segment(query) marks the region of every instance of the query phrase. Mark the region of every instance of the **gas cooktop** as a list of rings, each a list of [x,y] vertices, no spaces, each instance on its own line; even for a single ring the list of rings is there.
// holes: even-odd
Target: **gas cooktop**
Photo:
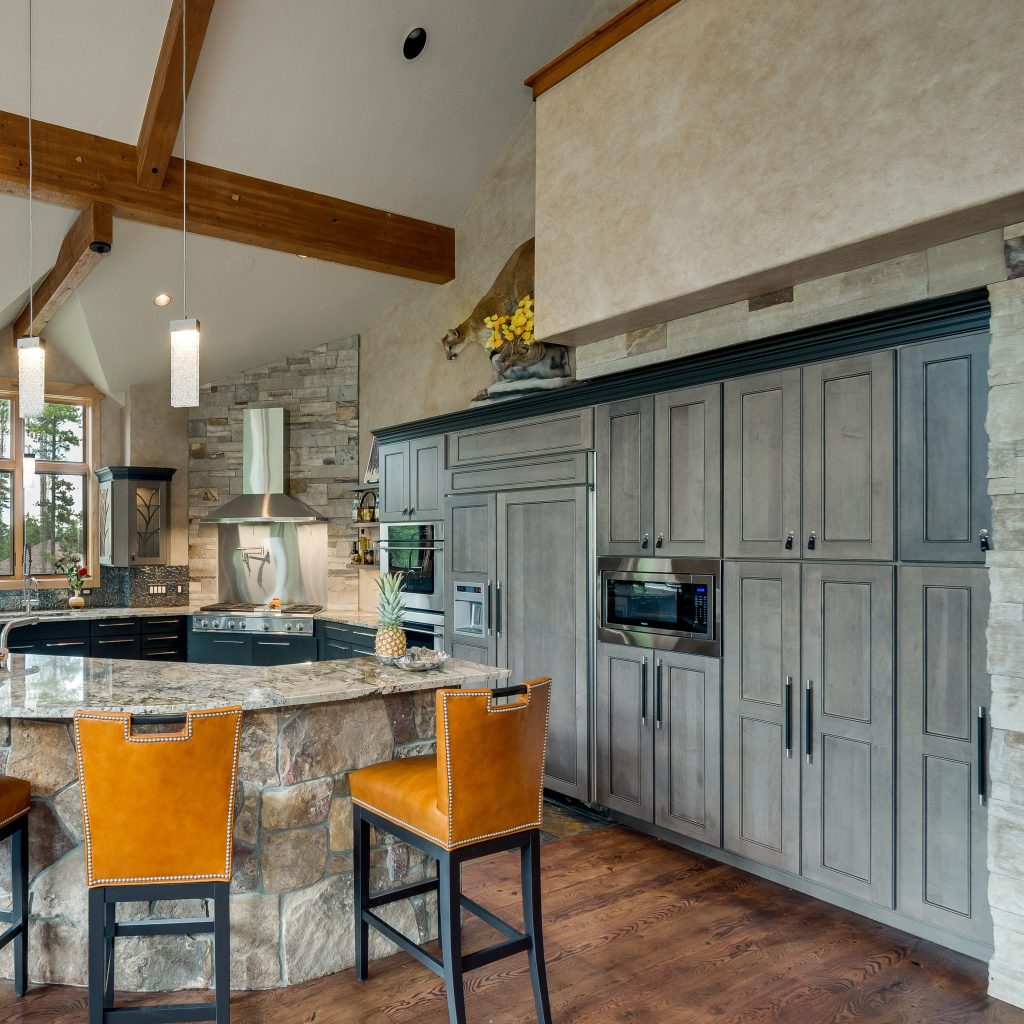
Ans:
[[[199,612],[214,613],[245,614],[270,615],[309,615],[321,610],[322,605],[304,605],[296,604],[277,607],[245,603],[230,603],[224,602],[201,607]]]
[[[202,607],[192,618],[192,632],[241,631],[245,632],[313,634],[313,615],[322,607],[318,605],[285,605],[279,608],[254,604],[225,602]]]

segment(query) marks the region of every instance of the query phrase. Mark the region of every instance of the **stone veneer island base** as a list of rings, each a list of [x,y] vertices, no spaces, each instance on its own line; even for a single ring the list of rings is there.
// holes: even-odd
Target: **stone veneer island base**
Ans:
[[[232,989],[243,990],[289,986],[341,970],[353,964],[352,843],[348,772],[364,765],[434,751],[434,691],[441,686],[491,687],[505,683],[507,671],[451,661],[441,670],[416,674],[380,668],[371,658],[270,668],[126,662],[13,655],[10,673],[0,673],[0,771],[29,779],[33,795],[30,829],[31,918],[29,968],[32,983],[86,984],[87,895],[77,770],[70,719],[76,707],[162,714],[238,703],[245,709],[240,758],[231,907]],[[211,983],[211,937],[201,936],[118,939],[115,986],[121,991],[157,991],[208,987]],[[422,879],[428,867],[422,854],[382,834],[375,834],[370,884],[379,889]],[[420,896],[385,908],[384,916],[407,936],[422,942],[437,933],[433,896]],[[201,909],[188,901],[119,905],[119,918],[198,916]],[[0,853],[0,887],[9,906],[10,843]],[[397,948],[371,929],[371,958],[386,956]],[[0,953],[0,976],[12,977],[11,946]]]

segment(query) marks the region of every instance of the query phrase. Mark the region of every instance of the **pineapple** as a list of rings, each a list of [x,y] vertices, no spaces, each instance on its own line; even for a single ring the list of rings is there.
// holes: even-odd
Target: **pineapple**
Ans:
[[[380,592],[378,607],[378,626],[375,642],[375,650],[379,658],[397,659],[403,657],[406,652],[406,638],[403,628],[402,573],[388,573],[383,575],[376,581]]]

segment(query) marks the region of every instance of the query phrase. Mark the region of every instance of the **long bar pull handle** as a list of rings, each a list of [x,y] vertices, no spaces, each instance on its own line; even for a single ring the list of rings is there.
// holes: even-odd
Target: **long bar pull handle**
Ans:
[[[986,710],[985,706],[979,706],[977,712],[977,792],[979,805],[985,805],[987,793],[987,723]]]
[[[655,708],[656,728],[661,730],[662,726],[663,694],[662,686],[663,680],[663,660],[659,657],[656,662],[655,703]]]
[[[495,611],[495,632],[497,636],[501,636],[503,628],[502,590],[502,585],[500,579],[496,584]]]
[[[648,660],[645,656],[642,660],[641,683],[641,725],[646,727],[647,721],[648,705],[647,700]]]
[[[811,764],[813,760],[813,683],[811,679],[807,679],[805,686],[805,753],[806,763]]]
[[[792,758],[793,748],[792,696],[793,681],[792,676],[787,676],[784,687],[785,741],[785,752],[787,758]]]
[[[491,636],[493,631],[492,625],[494,621],[492,580],[488,580],[486,586],[486,614],[487,618],[486,627],[486,632],[487,636]]]

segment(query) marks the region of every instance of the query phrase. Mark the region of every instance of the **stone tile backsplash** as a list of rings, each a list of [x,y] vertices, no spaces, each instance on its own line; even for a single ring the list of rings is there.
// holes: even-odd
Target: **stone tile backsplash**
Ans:
[[[106,607],[110,608],[184,606],[189,604],[189,571],[187,566],[133,566],[129,567],[101,567],[101,585],[85,593],[87,604],[91,607]],[[32,596],[39,596],[39,610],[56,610],[66,608],[71,591],[64,588],[41,589]],[[0,592],[0,611],[22,610],[23,595],[21,590]],[[150,586],[163,586],[165,592],[150,594]]]

